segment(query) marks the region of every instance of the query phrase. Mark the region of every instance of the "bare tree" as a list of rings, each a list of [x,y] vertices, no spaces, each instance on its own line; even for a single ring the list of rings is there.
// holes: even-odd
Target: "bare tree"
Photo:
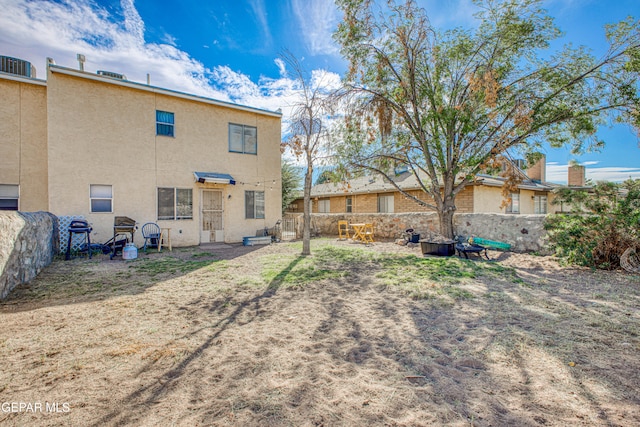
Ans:
[[[300,95],[299,100],[294,104],[290,118],[289,131],[282,145],[283,150],[290,149],[297,158],[304,166],[303,248],[302,255],[310,255],[311,221],[311,190],[314,167],[327,157],[330,139],[329,125],[331,110],[331,90],[322,77],[317,75],[309,76],[295,57],[289,52],[285,52],[281,57],[290,67]]]

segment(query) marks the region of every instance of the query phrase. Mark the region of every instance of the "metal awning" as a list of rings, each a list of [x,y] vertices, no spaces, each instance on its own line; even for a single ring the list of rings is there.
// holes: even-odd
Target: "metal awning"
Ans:
[[[194,175],[197,182],[202,183],[206,183],[229,184],[234,185],[237,183],[232,176],[228,174],[219,173],[211,172],[194,172]]]

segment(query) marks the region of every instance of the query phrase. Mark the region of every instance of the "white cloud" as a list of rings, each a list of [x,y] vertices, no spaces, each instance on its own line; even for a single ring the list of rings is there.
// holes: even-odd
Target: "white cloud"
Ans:
[[[286,66],[283,60],[279,58],[275,58],[274,62],[277,66],[279,70],[279,74],[281,77],[285,77],[286,75]]]
[[[339,49],[332,39],[332,34],[341,18],[339,11],[332,0],[292,0],[292,9],[298,21],[299,27],[299,35],[304,39],[306,47],[312,55],[329,55],[338,53]]]
[[[272,36],[268,24],[266,8],[263,0],[251,0],[250,3],[253,12],[262,32],[262,39],[265,46],[270,46],[272,42]]]
[[[630,179],[640,179],[640,168],[618,167],[588,167],[600,163],[596,161],[583,162],[582,164],[585,168],[585,174],[586,178],[595,182],[601,181],[620,182]],[[550,182],[565,184],[567,183],[568,171],[569,165],[549,162],[546,168],[546,180]]]

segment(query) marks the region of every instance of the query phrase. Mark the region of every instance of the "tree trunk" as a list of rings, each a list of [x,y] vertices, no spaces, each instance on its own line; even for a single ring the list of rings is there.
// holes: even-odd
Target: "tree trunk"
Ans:
[[[440,224],[440,233],[445,237],[451,239],[454,237],[453,221],[453,217],[456,210],[455,201],[455,197],[449,189],[453,187],[453,182],[449,183],[445,182],[445,190],[442,202],[438,204],[438,213]]]
[[[305,175],[304,186],[304,198],[303,221],[303,243],[302,256],[311,255],[310,247],[311,229],[311,196],[312,176],[313,168],[308,167]]]
[[[439,210],[438,213],[440,224],[440,233],[445,237],[451,239],[454,237],[453,222],[453,216],[455,212],[455,207],[453,210],[449,209]]]

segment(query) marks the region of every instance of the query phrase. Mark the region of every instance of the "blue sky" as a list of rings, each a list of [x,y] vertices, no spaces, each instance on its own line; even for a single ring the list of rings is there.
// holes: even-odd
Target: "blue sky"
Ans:
[[[131,81],[146,82],[147,72],[153,85],[272,110],[281,108],[285,115],[296,96],[295,84],[288,77],[287,71],[279,56],[286,48],[303,61],[304,67],[328,85],[336,85],[346,66],[330,36],[341,17],[331,0],[183,0],[179,1],[157,0],[55,0],[0,0],[0,54],[26,59],[38,68],[38,78],[45,78],[45,57],[51,57],[60,65],[77,68],[76,53],[83,53],[86,58],[85,69],[92,72],[100,69],[124,73]],[[546,0],[544,4],[566,35],[558,42],[589,46],[595,54],[603,53],[606,47],[603,25],[620,20],[630,15],[640,19],[640,0]],[[635,135],[627,127],[599,132],[608,145],[602,152],[575,156],[564,150],[547,150],[547,180],[565,182],[568,161],[576,160],[587,166],[587,178],[621,180],[629,177],[640,178],[640,149]],[[470,0],[419,0],[419,4],[426,8],[432,22],[437,28],[470,27],[478,25],[473,17],[474,7]]]

